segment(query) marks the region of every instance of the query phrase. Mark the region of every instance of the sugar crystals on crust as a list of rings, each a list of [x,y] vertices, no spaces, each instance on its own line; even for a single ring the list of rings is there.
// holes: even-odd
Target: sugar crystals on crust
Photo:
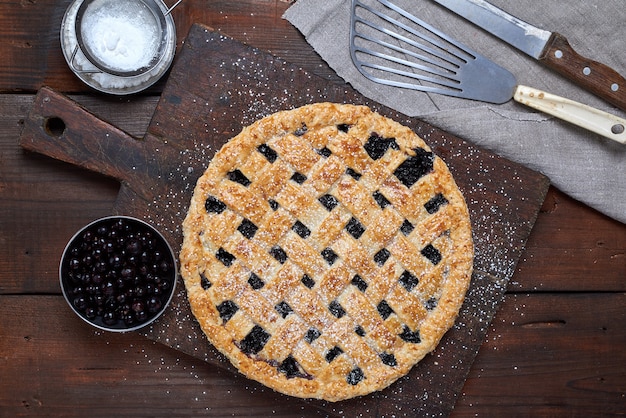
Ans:
[[[252,124],[222,147],[198,181],[183,228],[184,240],[181,255],[181,270],[192,311],[211,343],[248,377],[288,395],[337,401],[381,390],[405,374],[432,349],[454,322],[470,282],[473,260],[473,248],[468,208],[445,163],[411,130],[362,106],[321,103],[273,114]]]

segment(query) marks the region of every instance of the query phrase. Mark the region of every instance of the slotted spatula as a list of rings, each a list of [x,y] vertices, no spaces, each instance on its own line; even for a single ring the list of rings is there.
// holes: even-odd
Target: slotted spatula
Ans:
[[[352,0],[350,39],[350,51],[353,63],[362,75],[377,83],[397,87],[499,104],[513,99],[518,102],[556,117],[626,145],[626,120],[586,105],[529,87],[517,84],[515,76],[507,70],[463,45],[410,13],[387,0]]]

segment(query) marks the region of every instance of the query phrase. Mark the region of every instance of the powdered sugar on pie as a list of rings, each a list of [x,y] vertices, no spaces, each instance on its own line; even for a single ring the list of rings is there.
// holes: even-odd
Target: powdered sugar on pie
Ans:
[[[405,374],[436,345],[455,320],[472,276],[473,250],[470,221],[465,201],[444,162],[411,130],[362,106],[321,103],[273,114],[252,124],[229,141],[215,156],[198,182],[183,226],[184,240],[181,255],[181,270],[192,311],[211,343],[248,377],[288,395],[337,401],[381,390]]]

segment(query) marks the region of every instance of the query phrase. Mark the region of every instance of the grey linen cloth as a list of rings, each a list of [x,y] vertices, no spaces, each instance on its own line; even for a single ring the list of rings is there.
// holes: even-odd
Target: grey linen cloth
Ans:
[[[319,55],[347,82],[365,96],[409,116],[418,118],[507,158],[527,166],[546,175],[557,188],[574,198],[621,222],[626,223],[626,146],[531,109],[512,100],[504,104],[498,105],[386,86],[370,81],[359,73],[352,63],[349,50],[351,0],[299,0],[286,11],[283,17],[300,30]],[[513,2],[502,0],[490,0],[492,4],[538,27],[564,35],[579,54],[607,65],[626,77],[626,2],[622,0],[520,0]],[[507,44],[429,0],[391,0],[396,4],[480,54],[494,61],[514,74],[519,84],[523,84],[584,103],[624,118],[626,114],[545,67]]]

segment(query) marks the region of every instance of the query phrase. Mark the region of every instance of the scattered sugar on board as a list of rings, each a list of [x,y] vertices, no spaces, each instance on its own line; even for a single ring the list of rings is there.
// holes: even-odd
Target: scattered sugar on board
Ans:
[[[502,217],[502,211],[514,212],[520,202],[509,193],[509,189],[523,188],[524,184],[520,174],[511,171],[505,180],[496,175],[491,159],[497,157],[485,157],[471,147],[455,147],[444,138],[429,135],[423,135],[427,141],[432,140],[440,146],[453,150],[445,157],[455,178],[459,174],[469,180],[460,185],[467,199],[471,219],[478,225],[492,225],[501,235],[500,241],[493,240],[493,231],[481,230],[474,236],[477,253],[477,259],[482,262],[478,271],[483,275],[480,285],[473,285],[459,316],[455,329],[470,335],[474,342],[479,347],[491,322],[493,313],[503,294],[516,266],[516,254],[521,248],[508,246],[509,242],[515,242],[520,228]],[[222,62],[224,80],[215,82],[216,86],[227,80],[232,69],[225,66],[234,65],[241,74],[255,74],[252,80],[237,77],[236,82],[241,83],[225,91],[225,95],[235,95],[251,105],[240,115],[239,123],[242,128],[273,112],[291,107],[291,93],[286,89],[279,95],[268,97],[264,91],[274,77],[253,60],[241,59],[234,64]],[[175,204],[182,216],[167,226],[178,233],[196,178],[201,174],[214,150],[203,146],[201,137],[194,139],[192,146],[180,153],[181,163],[175,174],[189,181],[188,186],[182,193],[172,193],[154,200],[153,207],[162,206],[168,209]],[[464,345],[458,347],[456,342],[446,339],[432,355],[436,358],[443,356],[455,356],[455,350],[467,350],[471,348]],[[443,404],[444,400],[441,393],[425,391],[414,395],[420,405]],[[414,416],[416,409],[398,404],[394,413],[385,416]],[[210,104],[206,102],[196,104],[206,107],[207,120],[233,115],[215,114]],[[450,366],[447,361],[450,373],[463,368],[465,355],[460,357]],[[481,157],[479,166],[470,173],[459,172],[472,165],[466,161]],[[310,101],[319,101],[320,92],[308,90],[301,94]],[[389,394],[393,397],[403,395],[402,382]],[[209,122],[204,124],[204,135],[215,135]],[[185,321],[193,320],[187,314],[182,318],[177,318],[177,326],[184,326]],[[494,191],[490,202],[484,199],[484,188]],[[195,341],[204,337],[191,332],[186,342]],[[420,408],[420,416],[440,416],[439,412],[431,415]],[[256,387],[246,387],[252,392],[264,391]],[[192,121],[181,121],[182,126]],[[335,410],[340,416],[344,411]],[[182,344],[178,340],[169,343]],[[438,361],[433,361],[435,366],[439,365]],[[364,411],[368,408],[364,402]]]
[[[148,220],[158,228],[169,233],[174,236],[182,235],[181,227],[197,178],[202,174],[215,150],[205,144],[202,138],[223,134],[211,128],[212,124],[205,123],[205,132],[197,137],[193,136],[189,147],[179,152],[180,162],[171,173],[167,173],[167,178],[177,178],[176,183],[187,185],[183,190],[169,190],[164,194],[155,194],[154,199],[149,203]],[[240,127],[246,126],[269,113],[280,109],[288,104],[288,99],[269,98],[259,89],[248,88],[239,92],[246,91],[246,101],[253,103],[241,117]],[[170,332],[168,327],[160,328],[158,338],[167,345],[177,348],[184,346],[189,346],[189,342],[205,341],[206,337],[195,332],[190,332],[183,341],[179,341],[176,336],[180,332]],[[188,308],[181,308],[180,304],[173,303],[170,308],[174,313],[176,327],[180,329],[192,330],[196,327],[188,325],[188,321],[195,321],[188,313]],[[203,104],[194,99],[196,105],[203,105],[208,119],[226,116],[215,114],[214,110],[207,101]],[[175,300],[185,301],[185,296],[182,283],[178,283],[178,290]],[[192,120],[180,121],[182,128],[187,123],[191,124]],[[248,65],[244,60],[240,65]],[[263,77],[259,70],[258,76]]]

